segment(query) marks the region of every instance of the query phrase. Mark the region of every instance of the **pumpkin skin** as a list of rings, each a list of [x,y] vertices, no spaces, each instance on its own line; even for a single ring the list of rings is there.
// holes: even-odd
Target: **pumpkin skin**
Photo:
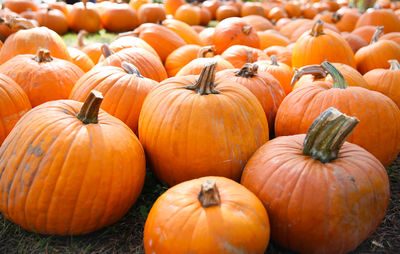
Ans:
[[[81,30],[85,30],[91,33],[99,32],[101,25],[101,19],[98,11],[93,8],[93,6],[85,3],[88,2],[84,0],[82,3],[75,3],[69,12],[68,17],[68,23],[70,29],[77,32]]]
[[[101,110],[98,115],[98,123],[84,124],[76,115],[81,109],[83,103],[70,100],[60,100],[46,103],[33,109],[23,116],[6,139],[0,149],[0,162],[2,170],[0,180],[0,209],[4,216],[27,230],[42,234],[72,235],[89,233],[115,222],[121,218],[129,209],[138,197],[144,182],[145,172],[145,158],[143,150],[138,140],[132,131],[119,120]]]
[[[390,196],[388,176],[382,164],[371,154],[362,148],[349,142],[345,142],[341,148],[337,159],[331,162],[323,163],[309,156],[302,153],[304,139],[306,135],[301,134],[290,136],[278,137],[268,142],[257,150],[246,165],[240,182],[259,197],[268,211],[271,224],[271,238],[280,245],[300,253],[347,253],[355,248],[373,232],[383,219],[388,205]]]
[[[214,34],[215,30],[215,28],[211,27],[207,27],[209,28],[206,28],[202,31],[199,34],[200,37],[202,41],[204,46],[209,46],[213,45],[212,38]]]
[[[368,72],[364,74],[364,78],[368,84],[370,89],[376,91],[380,92],[384,94],[393,100],[400,109],[400,66],[397,60],[390,60],[391,65],[390,69],[375,69]]]
[[[102,53],[101,48],[103,44],[101,43],[92,43],[85,45],[84,41],[84,37],[86,36],[88,32],[84,30],[80,30],[77,36],[77,45],[76,47],[89,56],[89,57],[93,62],[94,64],[98,63],[99,60],[102,55]]]
[[[174,18],[183,22],[191,26],[194,25],[200,25],[201,17],[201,11],[200,7],[191,5],[189,4],[185,4],[180,6],[179,7],[175,13]]]
[[[242,45],[234,45],[225,50],[221,56],[223,58],[229,62],[235,67],[233,68],[241,68],[244,64],[249,63],[253,63],[260,60],[265,60],[269,58],[262,50]]]
[[[342,33],[343,38],[346,40],[352,49],[354,54],[361,48],[367,46],[368,44],[363,38],[355,34],[349,33]]]
[[[208,10],[210,10],[209,11],[211,15],[211,20],[215,20],[216,18],[216,13],[218,8],[220,4],[221,3],[217,0],[207,0],[202,3],[202,7]]]
[[[42,10],[38,10],[35,14],[35,19],[39,24],[41,26],[45,26],[61,35],[66,33],[68,30],[68,22],[66,16],[60,10],[54,9],[40,9]]]
[[[79,67],[72,63],[64,60],[51,57],[49,51],[41,49],[36,55],[29,54],[16,56],[0,66],[0,73],[4,74],[8,76],[21,86],[28,96],[32,106],[34,107],[50,100],[67,99],[75,83],[84,73]]]
[[[221,177],[204,177],[182,183],[171,188],[159,197],[151,209],[146,221],[143,240],[146,253],[254,253],[264,253],[269,242],[269,225],[268,216],[262,204],[255,195],[239,184],[231,180]],[[215,185],[219,194],[219,205],[204,207],[198,197],[202,184],[215,180]],[[224,223],[217,227],[210,223],[219,221],[223,218]]]
[[[152,88],[158,85],[156,81],[143,77],[137,69],[135,73],[130,73],[130,69],[124,69],[128,67],[121,68],[112,66],[106,66],[101,68],[97,68],[81,77],[76,83],[70,95],[70,99],[83,102],[93,89],[102,93],[104,97],[101,107],[103,109],[110,114],[118,118],[131,128],[136,135],[137,131],[139,115],[144,99]]]
[[[158,54],[157,53],[148,43],[141,39],[137,37],[133,36],[123,36],[111,42],[109,46],[112,51],[116,53],[123,49],[134,47],[141,48],[145,49],[154,55],[158,58],[159,58]],[[105,59],[101,57],[100,57],[101,61]]]
[[[21,87],[10,78],[6,75],[0,74],[0,144],[1,144],[13,128],[19,119],[27,112],[32,108],[28,97]]]
[[[129,31],[134,29],[140,24],[138,16],[135,10],[127,4],[112,4],[104,10],[100,17],[101,18],[101,22],[104,28],[109,31],[114,32],[118,32]]]
[[[269,56],[276,55],[278,62],[282,62],[291,67],[292,65],[292,50],[288,49],[290,48],[279,46],[272,46],[267,48],[263,51]]]
[[[255,96],[247,89],[227,80],[216,78],[215,82],[209,75],[215,75],[215,69],[210,72],[209,68],[215,68],[215,64],[208,64],[200,76],[193,75],[170,78],[162,82],[160,86],[152,90],[145,99],[139,118],[139,138],[144,147],[153,169],[159,180],[171,186],[184,181],[208,175],[224,176],[237,181],[240,177],[242,168],[252,153],[268,139],[268,124],[263,109]],[[185,86],[198,83],[203,84],[206,78],[214,82],[215,88],[221,93],[202,95],[200,91],[188,90]],[[211,86],[209,82],[205,85]]]
[[[242,19],[249,23],[256,31],[263,31],[267,30],[275,28],[274,27],[274,25],[267,19],[262,16],[256,15],[247,15],[249,16],[242,17]]]
[[[175,14],[176,11],[180,6],[185,4],[185,1],[183,0],[164,0],[163,3],[165,7],[166,11],[166,14],[176,15]]]
[[[391,32],[393,33],[388,33],[383,35],[378,39],[380,40],[391,40],[395,42],[400,45],[400,32]]]
[[[359,18],[356,24],[356,28],[369,25],[376,26],[384,26],[384,31],[385,33],[396,32],[400,32],[400,19],[397,15],[396,16],[392,10],[387,10],[381,9],[379,10],[367,11]]]
[[[3,8],[7,8],[12,11],[17,13],[21,13],[26,11],[29,9],[33,11],[37,11],[38,9],[38,7],[33,1],[29,0],[4,0],[2,6]]]
[[[193,60],[197,58],[198,58],[198,54],[201,48],[199,45],[185,45],[173,51],[167,58],[165,62],[165,68],[167,72],[169,77],[172,77],[176,75],[182,68]]]
[[[142,23],[156,23],[159,21],[165,20],[166,18],[166,12],[164,7],[162,4],[154,3],[147,3],[140,6],[140,7],[137,12],[138,12],[139,22]]]
[[[82,71],[87,72],[94,67],[94,63],[93,62],[85,53],[78,49],[76,48],[70,47],[69,46],[68,51],[72,59],[72,62],[79,67]]]
[[[357,28],[352,31],[351,33],[359,36],[364,39],[367,43],[370,43],[373,36],[377,28],[377,26],[363,26],[358,28]]]
[[[265,49],[271,46],[286,46],[290,44],[290,40],[278,32],[277,32],[274,30],[268,30],[264,31],[260,31],[258,32],[257,33],[260,39],[260,49]]]
[[[223,6],[219,6],[216,12],[216,20],[221,21],[228,18],[234,17],[238,17],[240,13],[238,9],[235,7],[234,6],[222,5]]]
[[[25,30],[21,30],[9,36],[4,44],[2,49],[0,52],[0,64],[4,64],[3,63],[17,55],[26,54],[36,54],[39,49],[45,47],[50,51],[52,56],[58,58],[70,61],[72,60],[68,52],[66,45],[61,37],[55,32],[45,27],[38,27]]]
[[[336,62],[343,63],[355,68],[356,66],[353,51],[345,40],[338,34],[327,29],[323,29],[323,21],[317,21],[311,31],[305,33],[296,41],[293,52],[292,59],[292,67],[299,68],[303,66],[314,64],[321,64],[325,60]]]
[[[215,27],[215,31],[212,39],[215,46],[218,54],[222,54],[226,49],[233,45],[239,44],[255,48],[259,48],[260,44],[259,38],[254,28],[244,20],[240,18],[232,17],[234,18],[227,18],[222,21]]]
[[[357,117],[360,121],[359,125],[349,137],[347,140],[362,147],[374,155],[385,166],[390,165],[395,159],[400,151],[400,110],[392,100],[383,94],[360,87],[334,88],[332,83],[328,82],[315,82],[293,90],[283,101],[278,110],[275,123],[275,132],[277,136],[282,136],[306,133],[313,120],[325,110],[330,107],[334,107],[346,114]],[[371,121],[371,117],[375,117],[381,121]],[[382,124],[383,121],[391,124]]]
[[[199,35],[198,34],[192,27],[185,23],[181,21],[173,19],[167,19],[162,22],[162,25],[166,27],[171,30],[177,34],[188,44],[192,44],[203,45],[203,43]]]

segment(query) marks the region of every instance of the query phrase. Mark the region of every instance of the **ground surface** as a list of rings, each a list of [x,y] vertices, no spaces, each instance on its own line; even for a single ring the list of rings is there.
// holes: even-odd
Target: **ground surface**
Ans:
[[[113,225],[96,232],[87,235],[70,237],[48,236],[39,235],[25,230],[7,220],[0,213],[0,253],[114,253],[144,253],[142,242],[144,224],[149,210],[159,195],[161,195],[167,188],[158,182],[149,169],[146,176],[146,181],[141,195],[138,200],[128,213],[120,221]],[[391,201],[385,219],[375,233],[368,239],[361,244],[353,253],[399,253],[400,247],[400,156],[387,170],[390,178],[391,188]],[[116,35],[103,33],[89,36],[86,41],[107,42],[113,39]],[[281,253],[292,253],[272,243],[271,242],[266,253],[280,254]],[[71,46],[76,44],[76,36],[70,34],[63,37],[67,44]]]

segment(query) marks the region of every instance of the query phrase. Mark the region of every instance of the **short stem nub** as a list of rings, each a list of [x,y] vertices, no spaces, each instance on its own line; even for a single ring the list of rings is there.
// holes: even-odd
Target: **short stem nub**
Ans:
[[[345,89],[349,86],[348,85],[344,77],[340,72],[334,65],[327,61],[324,61],[321,65],[324,70],[331,75],[331,76],[333,80],[333,88],[338,88]]]
[[[215,181],[206,180],[208,181],[206,182],[201,185],[201,189],[198,195],[198,198],[202,206],[202,207],[207,208],[213,206],[219,206],[220,204],[220,198],[218,189]]]
[[[101,103],[102,103],[103,97],[101,92],[94,90],[92,90],[86,99],[80,111],[76,116],[79,120],[80,120],[85,124],[89,124],[93,123],[94,124],[98,123],[98,116]]]
[[[37,53],[33,59],[34,60],[39,63],[46,62],[51,62],[53,59],[50,54],[50,51],[48,49],[44,49],[42,48],[38,50]]]
[[[135,75],[140,78],[144,78],[143,77],[140,72],[138,68],[134,65],[131,63],[127,61],[123,61],[121,65],[122,68],[129,74]]]
[[[215,94],[219,94],[220,92],[214,88],[215,86],[214,82],[215,80],[216,68],[217,64],[214,60],[213,62],[207,63],[202,70],[201,74],[199,76],[194,85],[185,86],[186,89],[193,90],[197,92],[198,94],[202,95]]]
[[[321,20],[319,20],[315,22],[314,26],[313,26],[311,31],[310,34],[311,35],[314,37],[316,37],[324,34],[323,30],[323,26],[324,22]]]
[[[400,70],[400,65],[397,59],[391,59],[393,60],[388,60],[388,61],[390,65],[390,70]]]
[[[247,35],[249,35],[252,29],[252,26],[244,26],[242,29],[243,33]]]
[[[214,57],[216,53],[216,51],[215,46],[207,46],[200,48],[200,49],[198,53],[198,58],[206,58],[209,53],[210,58],[211,57]]]
[[[350,117],[331,107],[325,111],[314,121],[309,129],[303,144],[303,154],[325,163],[335,160],[338,156],[339,151],[347,138],[351,133],[359,121],[356,117]]]
[[[278,66],[279,66],[278,61],[276,55],[271,55],[270,57],[271,61],[271,65]]]
[[[258,69],[258,65],[257,64],[245,63],[242,68],[234,73],[236,74],[234,75],[246,78],[250,78],[257,74]]]
[[[371,40],[370,45],[377,42],[379,38],[379,37],[383,31],[384,30],[384,26],[379,26],[373,35],[372,39]]]

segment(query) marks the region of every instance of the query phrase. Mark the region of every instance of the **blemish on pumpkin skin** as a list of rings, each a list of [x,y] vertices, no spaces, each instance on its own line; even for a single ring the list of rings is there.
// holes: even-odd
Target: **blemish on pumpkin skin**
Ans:
[[[32,146],[32,143],[30,143],[27,151],[28,155],[29,155],[33,154],[34,156],[39,157],[43,155],[43,151],[40,146],[41,146],[41,145],[43,141],[43,138],[37,146]]]

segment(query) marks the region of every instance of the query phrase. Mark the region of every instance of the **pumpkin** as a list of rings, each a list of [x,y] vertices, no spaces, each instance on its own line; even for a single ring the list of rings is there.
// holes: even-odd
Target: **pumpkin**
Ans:
[[[11,131],[20,118],[27,112],[32,108],[28,97],[21,87],[17,83],[7,76],[3,74],[0,74],[0,112],[0,144],[2,144],[4,140]]]
[[[264,253],[267,247],[269,239],[269,223],[268,216],[262,204],[255,195],[239,184],[223,177],[204,177],[182,183],[173,187],[160,196],[154,204],[150,211],[145,224],[143,243],[146,253],[232,253],[236,252],[251,253]],[[225,222],[218,225],[214,223],[221,220]]]
[[[209,10],[205,8],[201,7],[200,8],[200,12],[201,10],[200,17],[200,23],[199,25],[203,26],[207,26],[211,20],[211,14]]]
[[[274,7],[269,11],[267,16],[269,20],[270,20],[275,23],[281,19],[283,18],[287,18],[288,17],[286,12],[281,7],[275,6],[277,7]]]
[[[360,125],[347,140],[362,147],[374,155],[385,166],[390,165],[395,159],[400,151],[400,110],[392,100],[383,94],[360,87],[348,87],[346,81],[333,65],[324,62],[324,64],[334,80],[333,84],[330,82],[318,82],[314,84],[305,85],[292,91],[289,95],[285,97],[278,110],[275,123],[275,132],[277,136],[282,136],[306,133],[312,122],[320,113],[330,107],[334,107],[346,114],[356,116],[360,121]],[[372,117],[380,120],[378,121],[371,121]]]
[[[197,25],[195,26],[191,26],[191,27],[195,32],[199,34],[201,32],[207,28],[201,25]]]
[[[313,22],[308,19],[296,19],[282,26],[279,30],[285,37],[290,38],[291,36],[298,28],[303,26],[308,23]]]
[[[33,1],[29,0],[4,0],[2,4],[2,5],[3,8],[7,8],[12,11],[16,13],[21,13],[28,10],[29,9],[33,11],[37,11],[38,10],[38,6]]]
[[[268,142],[256,151],[246,165],[242,177],[241,182],[244,186],[257,195],[264,205],[268,212],[271,224],[271,238],[280,245],[299,253],[347,253],[354,249],[374,231],[383,219],[389,202],[390,193],[388,176],[382,164],[371,154],[357,145],[344,141],[358,123],[358,118],[345,116],[334,108],[330,108],[319,116],[313,123],[306,134],[278,137]],[[362,126],[357,126],[354,132]],[[360,125],[364,119],[360,119]]]
[[[393,41],[387,40],[378,40],[379,36],[383,30],[383,27],[378,27],[369,45],[360,49],[356,52],[355,57],[357,65],[357,68],[362,75],[369,71],[374,69],[381,68],[385,68],[385,69],[390,67],[388,60],[395,59],[400,61],[400,45]]]
[[[199,75],[202,71],[205,65],[209,63],[213,63],[216,62],[217,64],[216,70],[217,72],[222,70],[229,69],[233,69],[234,67],[231,63],[220,56],[219,55],[215,56],[215,48],[212,46],[208,46],[200,49],[198,53],[198,58],[194,59],[180,69],[176,76],[197,75]]]
[[[357,28],[368,25],[377,26],[384,26],[384,31],[385,33],[396,32],[400,32],[400,18],[391,10],[379,9],[376,9],[366,12],[362,15],[361,16],[356,24],[356,28]]]
[[[192,44],[203,45],[203,43],[199,35],[198,34],[192,27],[185,23],[181,21],[173,19],[167,19],[162,22],[162,26],[166,27],[174,32],[178,35],[188,44]]]
[[[105,29],[111,32],[120,32],[132,30],[136,28],[139,24],[139,19],[136,11],[127,4],[112,4],[107,8],[105,9],[103,13],[101,13],[101,23]],[[90,31],[83,27],[77,30],[84,29],[90,32]]]
[[[219,1],[217,0],[207,0],[202,3],[202,7],[208,10],[210,10],[209,11],[211,15],[211,19],[214,20],[216,19],[216,13],[219,6]]]
[[[166,11],[166,14],[176,15],[175,14],[176,11],[180,6],[185,4],[185,1],[183,0],[164,0],[163,3],[165,7]]]
[[[137,37],[133,36],[122,36],[111,42],[109,46],[112,51],[116,53],[123,49],[129,48],[133,47],[142,48],[148,51],[158,58],[159,58],[158,54],[157,53],[148,43],[141,39]],[[100,61],[104,60],[101,56],[99,60]]]
[[[296,42],[304,33],[310,30],[312,30],[315,25],[315,22],[311,21],[296,29],[290,37],[290,38],[292,42]],[[340,32],[336,27],[335,25],[328,23],[324,23],[323,26],[323,30],[329,30],[335,32],[339,34]]]
[[[234,17],[225,19],[217,24],[212,40],[216,48],[217,53],[220,54],[228,48],[233,45],[239,44],[255,48],[259,48],[260,42],[257,33],[253,27],[248,23],[240,18]]]
[[[140,6],[140,7],[137,12],[138,12],[139,22],[142,23],[156,23],[158,22],[166,19],[166,12],[164,7],[162,4],[154,3],[147,3]]]
[[[391,40],[395,42],[400,45],[400,32],[391,32],[393,33],[388,33],[383,35],[378,39],[380,40]]]
[[[33,109],[23,116],[6,139],[0,149],[0,209],[4,216],[27,230],[42,234],[72,235],[89,233],[116,222],[129,210],[141,192],[145,176],[145,156],[142,147],[133,132],[119,120],[99,109],[102,98],[98,92],[92,92],[84,104],[70,100],[62,100],[45,103]],[[17,190],[19,195],[13,195]]]
[[[44,26],[56,32],[61,35],[66,33],[68,30],[68,22],[66,16],[60,11],[56,9],[52,9],[48,8],[49,9],[44,9],[38,10],[35,14],[35,19],[39,24],[40,26]]]
[[[142,107],[139,119],[139,136],[154,171],[159,180],[171,186],[187,180],[210,175],[227,177],[237,181],[240,177],[242,169],[250,155],[268,139],[268,123],[264,112],[256,97],[247,89],[228,80],[215,78],[216,68],[216,63],[207,63],[199,76],[193,75],[170,78],[162,82],[160,86],[152,90],[147,96]]]
[[[293,77],[293,69],[284,63],[278,62],[277,58],[275,55],[271,55],[270,59],[272,59],[270,61],[266,60],[259,61],[254,64],[258,64],[258,70],[262,72],[267,72],[273,76],[274,76],[274,78],[278,80],[283,89],[285,94],[289,94],[292,90],[291,81],[292,75]]]
[[[364,78],[368,84],[370,89],[380,92],[386,95],[394,101],[400,109],[400,65],[398,60],[394,59],[389,61],[390,65],[390,69],[374,69],[364,74]]]
[[[82,71],[87,72],[94,67],[94,63],[93,62],[89,57],[89,56],[77,48],[70,47],[69,46],[68,51],[72,59],[72,62],[79,67]]]
[[[39,49],[36,55],[28,54],[16,56],[0,66],[0,73],[4,74],[8,76],[21,86],[28,96],[32,106],[34,107],[50,100],[67,99],[75,83],[84,73],[79,67],[72,63],[61,59],[53,58],[48,50],[44,49]]]
[[[289,18],[296,18],[301,16],[301,12],[300,5],[298,2],[288,2],[284,3],[284,9],[287,14]]]
[[[276,113],[278,109],[280,104],[285,97],[285,93],[281,85],[277,79],[273,76],[267,72],[259,71],[257,64],[253,64],[245,63],[241,69],[229,69],[221,71],[217,73],[216,77],[221,79],[230,80],[239,84],[247,88],[255,95],[262,106],[268,121],[270,136],[273,136],[273,129]]]
[[[323,22],[319,20],[314,25],[311,31],[306,32],[296,41],[293,52],[292,59],[292,66],[296,68],[312,64],[319,64],[326,60],[334,62],[344,63],[353,67],[356,67],[353,51],[345,40],[338,34],[327,29],[323,29]]]
[[[4,42],[6,38],[10,35],[16,31],[12,31],[8,21],[10,20],[8,19],[14,18],[19,16],[17,13],[13,12],[7,8],[3,8],[5,9],[0,9],[0,40]]]
[[[68,10],[66,2],[60,1],[62,2],[54,2],[50,3],[52,2],[47,3],[49,8],[54,9],[56,9],[62,12],[65,16],[66,17],[68,17]]]
[[[350,32],[354,30],[357,22],[359,18],[362,15],[358,12],[344,12],[342,15],[336,12],[332,14],[332,20],[336,27],[342,32],[347,31],[345,32]]]
[[[153,1],[149,0],[130,0],[129,3],[130,7],[131,7],[137,11],[138,11],[141,6],[145,4],[151,3]]]
[[[198,56],[198,55],[201,48],[199,45],[185,45],[173,51],[167,58],[165,62],[165,68],[167,72],[169,77],[172,77],[176,75],[182,68],[193,60],[199,57]]]
[[[241,68],[244,64],[249,63],[253,63],[259,60],[264,60],[268,59],[268,56],[261,50],[242,45],[234,45],[225,50],[221,56],[223,58],[232,64],[234,68]]]
[[[289,66],[291,67],[292,63],[292,50],[288,49],[287,47],[277,46],[271,46],[267,48],[263,51],[269,56],[276,55],[278,62],[284,63]]]
[[[4,44],[0,53],[0,64],[4,64],[3,63],[17,55],[24,54],[36,54],[39,49],[45,47],[50,51],[52,56],[62,59],[70,61],[72,60],[69,54],[66,46],[64,42],[60,36],[55,32],[45,27],[36,27],[24,30],[20,30],[14,34],[10,35]]]
[[[76,83],[70,95],[70,99],[83,102],[90,92],[94,90],[101,92],[104,97],[101,108],[110,114],[118,118],[131,128],[134,133],[137,134],[138,121],[141,107],[145,98],[151,89],[159,84],[157,82],[142,76],[137,68],[128,62],[122,62],[122,68],[110,66],[101,67],[89,72],[80,78]]]
[[[85,30],[91,33],[99,32],[101,24],[101,19],[99,14],[93,7],[87,6],[87,0],[82,0],[82,4],[81,2],[75,3],[69,12],[68,17],[68,24],[70,29],[77,32],[81,30]]]
[[[239,10],[235,7],[234,6],[222,5],[223,6],[219,6],[216,12],[216,20],[220,21],[224,20],[228,18],[234,17],[238,17],[240,14]]]
[[[249,23],[256,31],[263,31],[267,30],[275,28],[274,27],[274,25],[267,19],[262,16],[256,15],[249,15],[242,18],[242,19]],[[251,2],[246,2],[249,3]]]
[[[184,5],[179,6],[175,13],[174,18],[183,22],[184,22],[189,25],[200,25],[201,17],[201,11],[200,7],[188,4],[184,4]]]
[[[280,33],[274,30],[268,30],[264,31],[258,31],[257,33],[259,37],[260,41],[260,49],[265,49],[271,46],[286,46],[290,44],[290,40],[284,36]]]
[[[368,43],[361,37],[355,34],[349,33],[344,33],[346,32],[342,33],[342,37],[346,40],[352,49],[354,54],[355,53],[359,50],[359,49],[368,45]]]
[[[139,38],[143,39],[145,41],[154,49],[155,49],[162,61],[164,62],[167,57],[171,52],[180,47],[187,44],[181,37],[171,30],[163,26],[156,24],[147,23],[139,26],[135,31]]]
[[[317,15],[318,11],[316,8],[311,5],[304,5],[302,6],[301,7],[301,13],[303,17],[303,18],[308,19],[312,19]]]
[[[241,15],[242,17],[252,15],[257,15],[263,17],[264,17],[264,8],[263,8],[261,3],[259,2],[246,2],[242,5],[241,10]]]
[[[31,11],[33,10],[28,9],[28,10],[23,12],[19,14],[19,16],[26,19],[31,20],[35,19],[36,15],[36,12]],[[42,10],[41,8],[40,10]]]
[[[352,31],[351,33],[359,36],[364,39],[367,43],[370,43],[373,36],[377,28],[377,26],[363,26],[358,28],[357,28]]]
[[[206,28],[202,31],[199,34],[199,38],[200,36],[201,40],[205,46],[209,46],[213,45],[212,38],[215,32],[215,28],[211,27],[207,27],[209,28]]]
[[[112,66],[121,67],[122,62],[127,61],[131,63],[138,68],[140,72],[143,76],[154,80],[159,82],[167,78],[167,74],[165,69],[160,59],[155,56],[146,50],[142,48],[138,48],[134,47],[121,50],[116,53],[112,53],[108,46],[104,44],[102,49],[106,59],[98,64],[96,67],[107,66]]]
[[[101,43],[92,43],[85,45],[84,40],[84,39],[88,32],[84,30],[80,30],[77,36],[77,48],[81,50],[83,52],[88,55],[88,57],[92,60],[94,64],[97,64],[102,54],[101,48],[103,44]]]

